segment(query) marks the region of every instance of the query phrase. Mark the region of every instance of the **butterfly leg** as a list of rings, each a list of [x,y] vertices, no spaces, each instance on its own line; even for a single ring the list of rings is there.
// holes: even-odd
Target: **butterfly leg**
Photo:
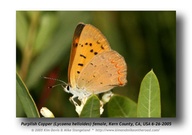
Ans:
[[[75,105],[75,109],[78,114],[79,115],[80,115],[83,108],[87,100],[87,98],[82,98],[84,99],[80,100],[81,102],[80,106],[77,102],[76,104],[76,101],[73,99],[77,97],[76,96],[72,96],[72,98],[71,96],[69,100]]]
[[[85,104],[87,100],[87,98],[83,98],[83,99],[79,101],[81,101],[81,105],[76,106],[76,111],[78,114],[79,115],[80,115]]]
[[[79,106],[74,99],[75,98],[77,97],[73,96],[69,98],[70,102],[72,102],[75,106]]]
[[[82,109],[80,105],[77,104],[74,100],[75,96],[73,96],[69,98],[70,102],[72,102],[75,106],[76,111],[78,114],[79,116],[80,114]]]

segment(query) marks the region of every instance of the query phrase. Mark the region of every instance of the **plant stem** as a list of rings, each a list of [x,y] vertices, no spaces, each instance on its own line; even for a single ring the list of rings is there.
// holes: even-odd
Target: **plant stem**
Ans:
[[[33,47],[36,36],[36,32],[38,25],[40,14],[40,12],[32,12],[31,15],[31,23],[29,28],[28,37],[26,42],[25,47],[23,50],[22,54],[23,54],[21,66],[20,72],[19,72],[22,79],[25,80],[28,72],[29,66],[31,62],[33,55]]]

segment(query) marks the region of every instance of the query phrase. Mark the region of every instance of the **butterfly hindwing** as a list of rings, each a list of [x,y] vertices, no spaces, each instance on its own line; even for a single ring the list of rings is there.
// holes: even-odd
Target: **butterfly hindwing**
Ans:
[[[123,86],[126,84],[127,80],[126,81],[127,71],[127,67],[124,58],[115,51],[111,50],[109,51],[103,52],[96,57],[93,58],[90,62],[82,71],[77,81],[78,87],[80,89],[87,89],[85,90],[96,94],[100,93],[105,92],[111,89],[116,86]]]

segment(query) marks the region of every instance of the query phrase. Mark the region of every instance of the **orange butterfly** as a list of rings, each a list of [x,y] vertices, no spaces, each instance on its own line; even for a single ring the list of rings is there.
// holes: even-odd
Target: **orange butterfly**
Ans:
[[[111,48],[107,40],[103,34],[96,28],[92,25],[88,24],[79,23],[76,28],[74,33],[73,42],[71,48],[71,52],[69,65],[68,70],[68,77],[69,83],[64,89],[66,92],[74,94],[71,98],[72,100],[77,97],[80,101],[84,98],[88,97],[92,94],[97,94],[106,92],[117,86],[123,86],[126,84],[127,68],[124,58],[120,54],[113,50]]]

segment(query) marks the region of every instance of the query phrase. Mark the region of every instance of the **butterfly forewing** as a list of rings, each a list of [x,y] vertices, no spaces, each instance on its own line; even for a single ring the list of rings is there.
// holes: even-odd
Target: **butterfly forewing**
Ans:
[[[77,82],[77,78],[82,75],[81,73],[82,71],[93,58],[102,52],[111,50],[111,49],[107,40],[104,36],[98,29],[93,26],[89,24],[87,24],[79,23],[75,30],[71,51],[70,61],[68,71],[68,76],[69,82],[72,88],[76,87]]]
[[[85,25],[83,24],[79,24],[76,28],[74,33],[72,45],[71,47],[70,58],[68,69],[68,79],[70,82],[71,70],[73,63],[77,48],[79,41],[80,35]]]

